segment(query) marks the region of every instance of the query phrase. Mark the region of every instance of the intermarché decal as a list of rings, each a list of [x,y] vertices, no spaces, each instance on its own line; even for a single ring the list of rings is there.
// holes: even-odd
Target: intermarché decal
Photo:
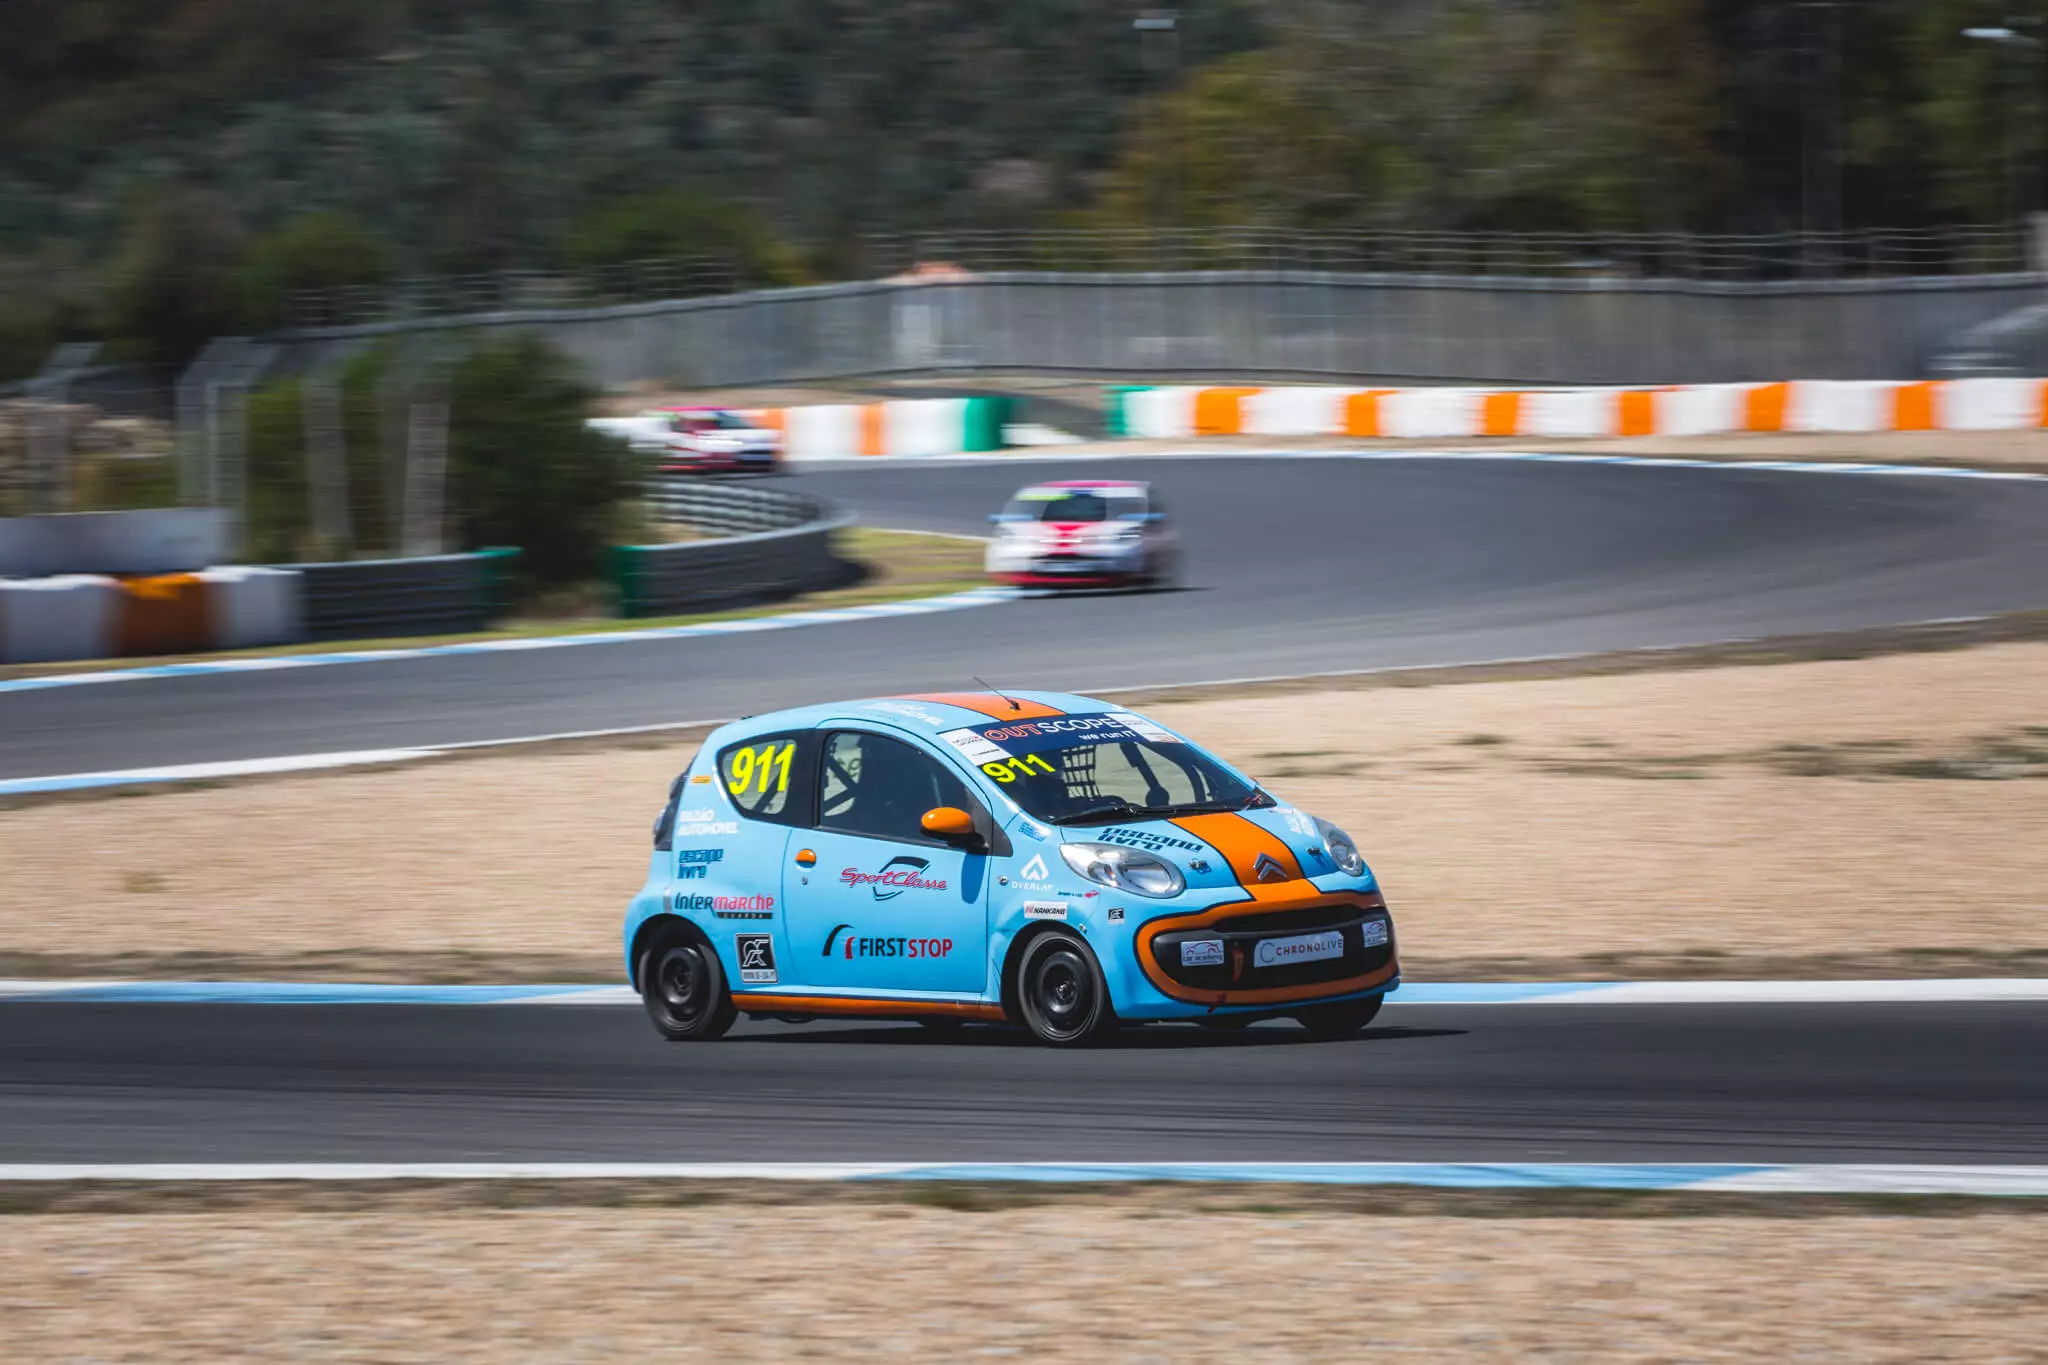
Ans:
[[[951,938],[877,937],[860,936],[852,932],[854,925],[842,923],[830,930],[820,956],[831,957],[837,944],[846,960],[875,957],[930,959],[949,956],[955,945]]]

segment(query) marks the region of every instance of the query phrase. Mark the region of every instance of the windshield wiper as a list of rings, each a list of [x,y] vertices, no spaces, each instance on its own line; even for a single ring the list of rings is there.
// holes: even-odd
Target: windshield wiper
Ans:
[[[1051,823],[1070,826],[1094,822],[1106,823],[1111,821],[1130,818],[1149,819],[1171,818],[1175,816],[1225,812],[1242,808],[1227,803],[1203,802],[1163,806],[1141,806],[1119,799],[1115,803],[1068,815]]]

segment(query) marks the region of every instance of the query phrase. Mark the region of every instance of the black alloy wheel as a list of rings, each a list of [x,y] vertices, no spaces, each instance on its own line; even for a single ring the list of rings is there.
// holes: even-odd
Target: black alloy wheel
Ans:
[[[1370,1024],[1380,1011],[1385,997],[1375,996],[1362,999],[1341,1001],[1309,1007],[1295,1013],[1294,1019],[1318,1039],[1333,1040],[1353,1037]]]
[[[1017,966],[1016,999],[1024,1024],[1039,1042],[1053,1046],[1080,1046],[1099,1038],[1115,1026],[1115,1017],[1101,971],[1091,951],[1078,938],[1061,930],[1039,935],[1025,947]]]
[[[644,957],[639,977],[643,1002],[656,1029],[670,1042],[713,1040],[727,1033],[736,1015],[716,953],[700,940],[679,932],[662,937]]]

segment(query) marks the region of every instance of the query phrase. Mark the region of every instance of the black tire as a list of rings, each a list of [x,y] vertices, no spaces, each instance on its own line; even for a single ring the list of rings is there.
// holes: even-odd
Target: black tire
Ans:
[[[1085,1046],[1113,1030],[1116,1022],[1105,981],[1092,952],[1074,935],[1058,930],[1033,937],[1018,958],[1014,986],[1018,1014],[1027,1030],[1042,1044],[1059,1047]]]
[[[657,1031],[670,1042],[708,1041],[725,1035],[737,1015],[716,953],[699,937],[675,930],[658,939],[643,959],[639,975],[643,1003]]]
[[[1317,1038],[1333,1040],[1353,1037],[1371,1023],[1381,1009],[1383,998],[1376,996],[1363,999],[1341,1001],[1311,1007],[1295,1013],[1294,1019]]]

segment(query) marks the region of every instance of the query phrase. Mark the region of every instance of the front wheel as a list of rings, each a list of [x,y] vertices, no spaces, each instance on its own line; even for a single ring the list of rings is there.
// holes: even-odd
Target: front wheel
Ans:
[[[716,952],[700,940],[676,932],[658,941],[645,957],[639,978],[643,1003],[656,1029],[670,1042],[714,1040],[729,1031],[736,1014]]]
[[[1352,1037],[1369,1025],[1380,1011],[1384,997],[1375,996],[1363,999],[1342,1001],[1310,1007],[1295,1013],[1294,1018],[1316,1038],[1330,1040]]]
[[[1080,1046],[1095,1040],[1115,1027],[1115,1017],[1102,973],[1091,951],[1077,937],[1055,930],[1036,937],[1025,947],[1016,970],[1016,998],[1023,1023],[1039,1042],[1052,1046]]]

